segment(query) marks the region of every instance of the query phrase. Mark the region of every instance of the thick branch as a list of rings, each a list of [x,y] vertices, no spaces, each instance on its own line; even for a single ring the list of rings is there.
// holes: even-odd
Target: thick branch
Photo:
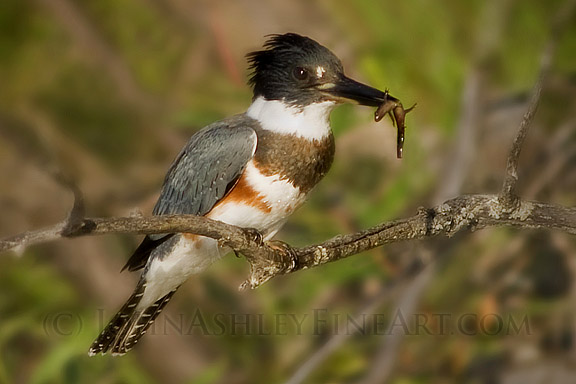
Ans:
[[[441,236],[451,236],[462,230],[474,230],[498,226],[509,226],[525,228],[549,228],[576,235],[576,208],[570,208],[539,202],[521,201],[516,209],[511,212],[501,202],[497,195],[463,195],[430,209],[421,209],[418,214],[409,218],[388,222],[360,232],[336,237],[320,244],[299,248],[283,248],[271,243],[262,244],[252,231],[202,217],[188,215],[84,219],[71,233],[69,226],[65,235],[66,222],[41,230],[28,232],[0,241],[0,252],[30,245],[52,241],[65,237],[119,233],[130,234],[149,234],[187,232],[218,239],[220,245],[229,247],[245,255],[251,266],[250,278],[242,285],[255,288],[275,276],[285,274],[335,261],[389,243]]]
[[[464,195],[447,201],[440,205],[431,209],[422,209],[418,215],[405,219],[385,223],[364,231],[349,235],[336,237],[320,245],[307,247],[296,250],[298,258],[298,265],[296,269],[311,267],[342,258],[385,244],[406,240],[421,239],[443,235],[451,236],[463,229],[472,231],[489,227],[502,226],[509,226],[527,228],[544,228],[560,230],[572,234],[576,234],[576,209],[538,202],[521,201],[517,210],[509,214],[496,195]]]

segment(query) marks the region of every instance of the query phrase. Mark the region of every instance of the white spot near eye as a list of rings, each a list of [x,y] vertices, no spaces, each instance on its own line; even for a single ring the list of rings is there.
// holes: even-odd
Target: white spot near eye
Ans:
[[[318,78],[322,78],[324,74],[326,71],[323,66],[318,66],[316,69],[316,74]]]

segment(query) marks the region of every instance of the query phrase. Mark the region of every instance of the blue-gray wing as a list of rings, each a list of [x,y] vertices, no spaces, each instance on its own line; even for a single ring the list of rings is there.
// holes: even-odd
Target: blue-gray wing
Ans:
[[[239,115],[210,125],[193,135],[171,166],[165,178],[161,194],[153,210],[153,215],[186,214],[205,215],[224,197],[237,182],[255,152],[257,143],[257,136],[252,126],[258,123],[244,115]],[[152,251],[172,236],[172,234],[146,236],[124,267],[132,271],[137,270],[144,267]]]
[[[180,214],[206,215],[218,201],[223,198],[236,182],[255,152],[257,141],[256,132],[247,124],[242,124],[250,121],[241,116],[210,125],[193,136],[172,165],[166,176],[160,197],[153,211],[153,215]]]

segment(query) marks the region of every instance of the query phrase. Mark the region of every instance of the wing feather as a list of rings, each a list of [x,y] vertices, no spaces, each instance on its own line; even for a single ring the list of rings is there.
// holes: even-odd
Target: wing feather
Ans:
[[[239,115],[210,125],[193,135],[171,166],[165,178],[162,191],[153,211],[153,215],[185,214],[205,215],[225,196],[236,183],[255,152],[257,143],[257,136],[252,126],[258,122],[244,115]],[[144,267],[152,251],[159,245],[170,238],[172,234],[147,236],[128,261],[124,268],[133,271]]]

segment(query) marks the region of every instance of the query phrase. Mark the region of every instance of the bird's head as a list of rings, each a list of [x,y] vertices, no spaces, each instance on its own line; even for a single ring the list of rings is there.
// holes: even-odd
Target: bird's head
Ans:
[[[279,100],[297,107],[327,101],[338,103],[349,102],[376,107],[392,97],[379,90],[353,80],[344,75],[342,63],[331,51],[310,38],[291,33],[279,35],[273,35],[264,45],[264,50],[253,52],[248,55],[248,59],[252,72],[250,80],[254,93],[254,98],[262,97],[268,100]]]

